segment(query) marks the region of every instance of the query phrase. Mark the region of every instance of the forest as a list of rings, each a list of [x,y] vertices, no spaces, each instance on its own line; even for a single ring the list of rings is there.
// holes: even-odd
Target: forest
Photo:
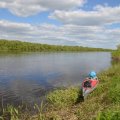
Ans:
[[[92,48],[79,46],[69,46],[55,45],[51,45],[45,44],[35,43],[25,42],[14,40],[2,40],[1,38],[0,43],[0,52],[10,52],[14,51],[23,52],[45,52],[45,51],[49,52],[50,50],[50,52],[54,51],[52,52],[57,51],[109,51],[109,49],[96,48]]]

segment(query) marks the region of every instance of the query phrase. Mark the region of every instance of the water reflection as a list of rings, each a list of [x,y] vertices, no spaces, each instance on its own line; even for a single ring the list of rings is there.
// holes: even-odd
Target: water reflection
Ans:
[[[37,53],[14,55],[13,54],[9,55],[4,55],[0,56],[0,94],[3,98],[5,103],[11,103],[15,101],[20,101],[16,103],[18,103],[21,101],[25,101],[31,103],[35,101],[39,101],[40,97],[45,95],[47,91],[48,91],[57,87],[69,86],[74,85],[80,85],[80,80],[81,82],[91,70],[95,70],[96,72],[100,72],[100,71],[108,68],[111,64],[111,57],[110,53],[102,52],[90,52],[88,53]]]

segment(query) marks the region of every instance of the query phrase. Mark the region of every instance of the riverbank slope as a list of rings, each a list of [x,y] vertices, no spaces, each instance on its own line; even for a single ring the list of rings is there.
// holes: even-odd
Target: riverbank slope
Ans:
[[[47,96],[48,100],[51,105],[48,110],[45,114],[43,114],[42,119],[49,120],[104,120],[119,120],[120,118],[120,63],[119,59],[120,55],[119,48],[118,50],[112,53],[113,61],[114,64],[107,70],[102,72],[98,75],[100,82],[100,83],[96,90],[89,95],[87,99],[83,102],[82,102],[80,98],[81,94],[79,88],[69,88],[65,90],[57,90],[51,93]],[[115,61],[116,59],[117,57],[117,62]]]
[[[80,102],[79,96],[80,98],[80,93],[77,88],[72,88],[67,91],[72,91],[71,93],[65,91],[61,93],[60,91],[54,92],[49,95],[48,98],[50,102],[54,106],[51,110],[47,112],[46,116],[48,116],[45,118],[51,119],[66,120],[104,120],[119,120],[120,118],[120,63],[116,63],[108,70],[101,73],[100,73],[98,77],[99,77],[100,83],[95,91],[92,92],[84,102]],[[61,97],[63,96],[64,98]],[[72,105],[71,103],[72,100]],[[66,104],[67,102],[67,106]],[[74,93],[73,91],[74,90]],[[59,94],[56,94],[57,93]]]

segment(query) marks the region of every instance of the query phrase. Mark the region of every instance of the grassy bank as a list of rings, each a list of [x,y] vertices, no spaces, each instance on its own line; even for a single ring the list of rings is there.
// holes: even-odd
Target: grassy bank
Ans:
[[[47,114],[46,113],[48,119],[55,119],[55,117],[59,120],[59,119],[62,120],[62,119],[67,120],[119,120],[120,118],[120,63],[112,66],[109,70],[105,71],[100,74],[99,75],[100,83],[98,87],[94,92],[90,94],[86,100],[87,101],[81,102],[80,101],[80,92],[77,88],[75,88],[73,89],[77,89],[72,91],[71,94],[67,93],[65,89],[64,94],[60,94],[62,93],[58,91],[56,91],[48,95],[49,100],[52,105],[54,106],[52,110],[48,111]],[[67,90],[71,91],[73,88],[70,89],[70,88]],[[62,97],[63,95],[63,99]]]
[[[88,96],[88,97],[85,102],[81,102],[80,95],[81,97],[81,93],[79,88],[70,88],[66,90],[58,90],[51,93],[47,96],[48,100],[49,101],[51,105],[51,109],[47,111],[46,116],[46,120],[48,119],[49,120],[51,119],[56,120],[119,120],[120,118],[120,61],[118,61],[119,56],[120,58],[120,53],[118,49],[117,51],[113,52],[112,55],[114,63],[108,70],[104,71],[98,75],[99,79],[100,79],[100,83],[96,90]],[[117,57],[117,61],[116,63],[116,59]]]
[[[117,62],[119,62],[120,60],[120,49],[119,49],[116,51],[112,52],[112,56],[114,61]]]
[[[117,61],[117,64],[115,61],[114,63],[108,70],[101,72],[98,76],[100,83],[95,91],[92,92],[84,102],[81,100],[81,96],[80,87],[75,87],[58,90],[56,90],[50,93],[46,96],[48,102],[44,104],[42,102],[40,106],[36,105],[33,106],[33,110],[35,114],[36,115],[31,114],[27,109],[24,109],[24,113],[21,108],[15,108],[12,106],[8,106],[6,109],[2,110],[1,117],[1,119],[8,120],[10,120],[5,118],[11,117],[14,120],[119,120],[120,118],[120,61]],[[120,55],[119,50],[113,53],[112,52],[113,60],[115,60],[114,58]]]
[[[79,46],[66,46],[50,45],[45,44],[33,43],[26,42],[16,41],[0,40],[0,52],[43,52],[47,51],[51,52],[58,51],[112,51],[108,49],[96,48],[83,47]]]

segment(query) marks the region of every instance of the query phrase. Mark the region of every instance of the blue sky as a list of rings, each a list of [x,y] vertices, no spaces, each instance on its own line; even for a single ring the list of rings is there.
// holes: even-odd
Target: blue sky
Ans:
[[[108,48],[110,48],[115,49],[118,44],[120,44],[120,39],[119,41],[120,35],[120,1],[118,0],[66,0],[68,1],[60,0],[62,1],[56,0],[31,0],[27,1],[21,0],[0,0],[0,39],[10,39],[26,41],[31,42],[43,43],[59,45],[73,45],[93,47]]]

